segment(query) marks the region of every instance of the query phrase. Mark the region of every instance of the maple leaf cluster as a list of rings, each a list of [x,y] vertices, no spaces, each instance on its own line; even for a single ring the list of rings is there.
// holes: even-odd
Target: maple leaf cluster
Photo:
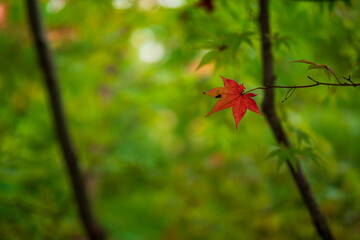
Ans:
[[[212,110],[206,117],[216,112],[232,107],[233,114],[236,124],[236,129],[238,128],[238,124],[242,119],[247,110],[248,109],[256,113],[261,114],[258,107],[256,103],[252,98],[257,95],[252,93],[243,94],[245,88],[243,84],[239,85],[236,81],[219,76],[223,79],[224,87],[215,88],[209,91],[203,93],[215,98],[220,98],[215,104]]]

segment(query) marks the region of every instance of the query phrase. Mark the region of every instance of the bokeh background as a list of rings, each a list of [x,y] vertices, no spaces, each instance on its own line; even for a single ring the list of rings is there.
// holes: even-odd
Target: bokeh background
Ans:
[[[213,1],[213,5],[199,4],[199,0],[42,0],[41,4],[48,38],[54,55],[68,122],[80,159],[95,215],[107,231],[109,239],[135,240],[160,239],[168,240],[273,239],[318,239],[311,220],[286,166],[279,167],[277,159],[267,157],[278,146],[264,118],[249,111],[237,129],[230,109],[205,117],[217,100],[201,93],[223,85],[219,75],[242,82],[248,90],[262,85],[261,59],[258,23],[259,2],[254,0],[241,1],[235,0]],[[51,114],[27,20],[24,0],[0,0],[0,238],[5,240],[40,239],[84,239],[84,233],[78,218],[63,160],[53,129]],[[276,90],[277,109],[293,143],[297,145],[299,134],[319,157],[317,162],[307,159],[301,160],[318,201],[337,239],[360,239],[360,88],[316,88],[296,90],[293,97],[282,103],[287,90]],[[311,84],[305,76],[309,75],[320,81],[329,81],[322,71],[307,70],[307,65],[290,61],[302,59],[329,65],[340,76],[352,75],[353,82],[360,82],[360,1],[271,1],[270,12],[273,49],[278,85],[292,85]],[[262,89],[254,99],[260,104],[263,96]]]

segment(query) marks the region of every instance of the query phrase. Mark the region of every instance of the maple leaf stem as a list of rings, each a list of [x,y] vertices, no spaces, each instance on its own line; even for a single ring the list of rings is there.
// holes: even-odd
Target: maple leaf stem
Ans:
[[[309,76],[306,77],[315,83],[316,84],[304,85],[282,86],[274,86],[276,85],[271,86],[259,87],[252,89],[242,93],[242,94],[246,94],[250,92],[252,92],[256,90],[263,89],[280,88],[291,89],[304,88],[308,88],[317,86],[322,85],[340,87],[345,87],[350,86],[355,87],[360,86],[360,83],[355,83],[350,79],[350,75],[349,78],[342,77],[346,80],[350,82],[351,83],[339,83],[332,83],[320,82],[316,80]]]

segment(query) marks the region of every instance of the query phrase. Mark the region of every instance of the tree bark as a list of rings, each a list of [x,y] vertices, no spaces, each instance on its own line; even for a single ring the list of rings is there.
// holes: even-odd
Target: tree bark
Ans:
[[[104,233],[97,223],[95,222],[86,193],[84,181],[78,163],[78,158],[70,137],[66,123],[59,89],[57,76],[54,65],[53,60],[45,34],[41,17],[39,4],[37,0],[26,0],[28,16],[30,26],[37,52],[39,63],[43,73],[51,107],[54,123],[55,130],[59,140],[65,163],[71,182],[81,221],[86,230],[88,238],[92,240],[100,240],[105,239]]]
[[[310,186],[302,170],[300,163],[297,161],[296,169],[288,159],[287,164],[298,189],[310,213],[314,225],[321,238],[325,240],[333,240],[334,238],[328,226],[325,218],[321,212],[315,199]],[[273,58],[271,49],[269,15],[268,6],[268,0],[260,0],[260,10],[259,19],[261,34],[263,79],[263,86],[273,86],[276,79],[273,70]],[[283,144],[287,147],[290,147],[290,143],[286,134],[280,122],[277,114],[275,110],[274,99],[274,95],[275,93],[273,88],[265,89],[264,98],[262,104],[262,109],[271,128],[278,142]]]

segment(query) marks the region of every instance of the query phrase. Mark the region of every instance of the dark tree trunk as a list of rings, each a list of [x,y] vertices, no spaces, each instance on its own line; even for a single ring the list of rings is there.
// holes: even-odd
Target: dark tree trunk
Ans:
[[[326,221],[317,204],[309,184],[303,173],[300,163],[297,161],[296,169],[288,159],[287,164],[289,168],[298,189],[307,207],[317,231],[323,240],[333,240],[334,238],[327,225]],[[262,52],[263,83],[264,86],[273,86],[276,79],[273,70],[273,58],[271,50],[270,32],[268,6],[268,0],[260,0],[260,11],[259,18],[261,34]],[[262,109],[271,128],[276,138],[278,143],[281,143],[290,148],[290,143],[275,111],[274,98],[275,93],[273,88],[265,89],[265,95],[262,104]]]
[[[85,228],[88,238],[92,240],[100,240],[105,239],[104,233],[96,223],[90,207],[89,201],[87,196],[83,177],[82,177],[78,162],[78,158],[73,146],[66,124],[60,93],[57,81],[57,77],[51,54],[45,34],[41,18],[40,9],[39,4],[37,0],[26,0],[30,27],[32,32],[37,52],[39,63],[43,72],[50,102],[54,123],[55,130],[57,134],[65,161],[65,163],[71,182],[81,221]]]

